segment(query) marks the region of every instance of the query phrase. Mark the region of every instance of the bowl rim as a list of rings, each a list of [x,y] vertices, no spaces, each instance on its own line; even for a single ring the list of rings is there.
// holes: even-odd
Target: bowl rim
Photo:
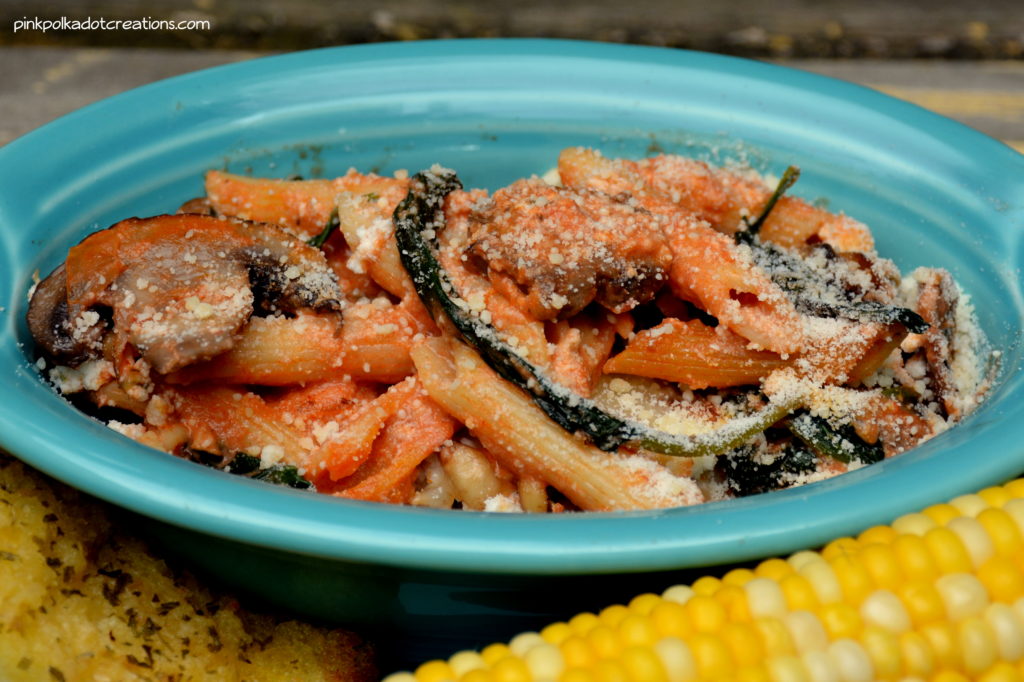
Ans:
[[[667,510],[536,516],[429,510],[323,498],[229,477],[130,442],[82,414],[63,414],[64,405],[41,383],[17,343],[15,315],[7,314],[0,330],[0,366],[14,373],[13,389],[0,393],[0,445],[35,467],[89,493],[152,518],[210,535],[277,550],[342,561],[454,572],[553,574],[652,571],[739,561],[815,546],[858,527],[888,522],[899,515],[945,498],[994,483],[1024,469],[1009,458],[988,457],[969,470],[941,481],[928,474],[928,495],[918,492],[923,477],[915,463],[928,460],[938,466],[954,463],[950,453],[970,450],[969,442],[947,447],[932,440],[909,454],[823,482],[749,498]],[[1024,178],[1024,158],[1000,142],[936,114],[864,87],[773,64],[685,50],[544,39],[483,39],[346,46],[291,53],[224,65],[148,84],[85,107],[25,135],[0,149],[0,170],[43,148],[51,137],[62,136],[157,97],[261,75],[280,80],[291,72],[314,68],[348,70],[390,59],[422,59],[449,66],[467,58],[550,59],[581,69],[608,63],[654,64],[780,84],[804,92],[827,92],[830,96],[914,125],[951,148],[967,149],[990,164],[991,175]],[[987,445],[1024,455],[1009,420],[1002,416],[986,427]],[[851,525],[846,510],[872,506]],[[1016,374],[1014,384],[1003,389],[1019,394],[1023,388]],[[1024,408],[1016,407],[1010,413],[1024,418]],[[16,272],[12,248],[8,272]],[[1020,281],[1014,292],[1020,312]],[[71,436],[54,443],[54,433]],[[794,521],[795,508],[807,509]]]

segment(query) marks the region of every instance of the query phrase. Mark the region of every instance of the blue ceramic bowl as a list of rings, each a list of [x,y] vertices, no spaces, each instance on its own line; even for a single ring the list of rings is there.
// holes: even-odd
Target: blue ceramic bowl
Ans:
[[[923,506],[1012,477],[1024,471],[1021,266],[1024,261],[1024,157],[988,137],[926,111],[854,85],[766,64],[682,51],[582,43],[508,40],[373,45],[305,52],[217,68],[149,85],[85,108],[0,148],[0,446],[63,481],[140,514],[161,540],[232,586],[317,619],[396,632],[442,644],[431,653],[479,643],[678,580],[682,569],[736,562],[812,547]],[[32,344],[23,319],[31,272],[49,272],[81,237],[127,216],[159,214],[202,192],[202,171],[212,167],[264,175],[337,175],[351,166],[384,173],[442,163],[458,170],[467,185],[494,188],[553,166],[558,150],[568,145],[595,145],[610,155],[642,156],[662,149],[719,161],[734,159],[775,173],[792,163],[804,169],[795,194],[820,198],[873,226],[879,249],[906,270],[922,264],[948,267],[972,296],[984,331],[1003,354],[1003,373],[986,404],[960,426],[903,456],[822,483],[736,501],[654,512],[539,516],[493,515],[403,508],[318,497],[239,479],[138,446],[71,408],[42,381],[31,364]]]

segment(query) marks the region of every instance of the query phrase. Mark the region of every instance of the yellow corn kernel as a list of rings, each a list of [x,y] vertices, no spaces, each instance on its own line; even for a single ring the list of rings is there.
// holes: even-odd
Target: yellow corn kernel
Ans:
[[[721,580],[712,576],[703,576],[692,584],[692,589],[696,595],[711,596],[718,590],[721,585]]]
[[[1024,478],[1020,478],[1011,481],[1004,485],[1003,487],[1012,498],[1024,498]]]
[[[860,644],[853,640],[844,638],[832,642],[828,649],[828,653],[840,675],[845,682],[872,682],[876,679],[873,664],[868,654]]]
[[[783,577],[793,572],[792,566],[783,559],[773,558],[762,562],[755,568],[754,572],[756,577],[774,580],[779,580]]]
[[[927,639],[917,631],[911,631],[901,634],[899,642],[905,673],[912,676],[927,677],[933,674],[936,670],[936,659]]]
[[[681,604],[685,604],[694,594],[693,590],[689,586],[681,585],[678,585],[667,588],[662,594],[662,598],[669,601]]]
[[[558,645],[574,634],[573,628],[564,622],[557,622],[548,625],[542,629],[540,633],[542,638],[549,643]]]
[[[751,615],[755,618],[780,616],[786,612],[786,600],[778,581],[767,578],[760,577],[752,580],[744,586]]]
[[[628,608],[620,604],[616,604],[604,608],[599,614],[599,618],[602,624],[615,628],[629,613]]]
[[[919,628],[918,632],[927,640],[935,659],[936,668],[940,670],[961,670],[963,666],[963,661],[960,650],[958,632],[955,625],[948,621],[942,621],[927,624]]]
[[[967,572],[972,570],[973,566],[970,557],[959,538],[954,532],[944,527],[937,527],[927,532],[924,537],[926,543],[939,571],[945,573]]]
[[[886,679],[893,679],[899,676],[903,668],[902,653],[898,636],[881,627],[873,626],[867,626],[862,634],[860,641],[872,662],[876,677]]]
[[[828,604],[843,600],[842,588],[829,562],[823,560],[815,563],[809,563],[801,568],[800,574],[807,579],[815,593],[816,598],[820,604]]]
[[[751,570],[746,568],[737,568],[729,571],[722,579],[723,585],[732,585],[741,587],[747,582],[755,577],[755,573]]]
[[[876,543],[881,544],[889,544],[897,536],[897,532],[890,526],[884,526],[880,525],[869,528],[861,533],[857,538],[862,546]]]
[[[738,667],[750,667],[758,665],[767,653],[762,644],[761,638],[754,626],[746,623],[736,623],[732,622],[725,625],[719,634],[728,647]]]
[[[898,588],[896,593],[907,611],[913,624],[919,626],[946,619],[946,607],[941,595],[935,585],[934,581],[911,581]]]
[[[968,573],[955,573],[942,576],[935,581],[935,586],[943,600],[948,618],[954,622],[973,616],[979,615],[989,603],[989,598],[984,586],[978,578]]]
[[[766,617],[757,619],[753,624],[760,635],[764,650],[774,655],[785,655],[797,653],[788,628],[779,618]]]
[[[987,606],[982,616],[992,629],[996,639],[1000,659],[1013,662],[1024,659],[1024,625],[1009,605],[1000,603],[994,603]]]
[[[601,660],[596,663],[594,667],[595,682],[632,682],[627,672],[620,662],[613,660]]]
[[[923,513],[917,512],[902,516],[892,523],[892,528],[902,535],[908,535],[921,536],[929,530],[937,525],[933,519]]]
[[[839,602],[826,605],[819,611],[819,616],[826,631],[832,640],[847,638],[854,639],[858,637],[863,627],[862,620],[857,609],[845,602]]]
[[[897,561],[896,556],[890,544],[884,545],[875,543],[863,547],[861,553],[857,558],[871,576],[873,584],[878,587],[891,589],[899,585],[904,579],[903,573]]]
[[[984,619],[977,617],[970,617],[961,622],[958,627],[958,632],[960,648],[963,654],[965,670],[970,676],[976,676],[989,669],[998,659],[998,649],[995,634]]]
[[[902,535],[892,543],[892,549],[899,564],[907,579],[933,579],[938,573],[937,568],[924,539],[917,535]]]
[[[459,678],[459,682],[493,682],[493,676],[488,669],[480,668],[482,669],[476,669],[469,671]]]
[[[658,639],[659,634],[652,619],[634,613],[629,615],[620,622],[618,626],[619,639],[624,647],[635,646],[650,646]]]
[[[1020,531],[1024,534],[1024,498],[1016,497],[1004,504],[1003,509],[1014,521]]]
[[[948,503],[959,511],[962,516],[971,518],[975,517],[983,510],[988,508],[988,504],[979,495],[973,494],[968,494],[955,497]]]
[[[1021,677],[1016,668],[1012,664],[1005,662],[998,662],[978,678],[978,682],[1021,682]]]
[[[1005,486],[994,486],[986,488],[978,492],[978,496],[982,498],[989,507],[1001,508],[1014,497],[1009,490],[1009,485]]]
[[[546,642],[531,648],[523,657],[533,679],[557,679],[565,668],[564,658],[559,648]]]
[[[735,678],[735,682],[773,682],[769,672],[761,665],[744,667],[737,671]]]
[[[509,643],[509,648],[513,655],[521,657],[534,647],[546,643],[538,632],[523,632],[512,638]]]
[[[898,634],[911,629],[911,617],[904,605],[893,591],[880,588],[868,596],[860,606],[860,614],[866,626],[876,626],[886,628]]]
[[[512,655],[508,646],[502,643],[496,643],[486,646],[480,653],[485,663],[489,666],[495,665],[498,661]]]
[[[684,605],[671,601],[666,600],[654,608],[650,615],[656,630],[662,636],[672,636],[682,638],[688,636],[692,631]]]
[[[655,607],[663,601],[660,596],[652,593],[646,593],[637,596],[630,601],[628,607],[631,612],[644,616],[648,615]]]
[[[593,628],[586,636],[587,641],[592,653],[598,658],[611,658],[618,654],[621,650],[621,646],[616,631],[607,625],[602,624]]]
[[[564,672],[559,682],[596,682],[596,678],[591,670],[579,667],[580,668],[570,668]]]
[[[959,672],[954,670],[944,670],[941,671],[931,678],[931,682],[971,682],[970,678]]]
[[[717,600],[710,596],[696,595],[684,607],[690,624],[695,632],[711,633],[717,632],[727,620],[725,609]]]
[[[817,596],[810,582],[798,572],[785,576],[779,583],[789,610],[815,610],[819,605]]]
[[[1012,664],[1005,662],[999,662],[979,677],[977,682],[1021,682],[1021,676]]]
[[[959,537],[970,557],[975,569],[995,553],[994,546],[984,527],[975,517],[961,517],[952,520],[947,524],[947,528],[953,531]]]
[[[455,679],[455,673],[446,661],[436,660],[432,660],[417,667],[414,674],[417,682],[441,682]]]
[[[751,618],[746,592],[742,586],[724,584],[720,590],[714,595],[714,599],[722,606],[726,614],[727,620],[734,622],[749,622]]]
[[[673,638],[663,638],[655,644],[654,651],[662,665],[669,682],[689,682],[697,678],[697,666],[690,648],[684,641]]]
[[[838,556],[829,562],[844,594],[844,599],[851,604],[859,605],[868,594],[875,589],[870,575],[864,566],[856,559],[850,556]]]
[[[485,668],[487,665],[480,654],[474,651],[460,651],[449,658],[448,662],[455,677],[460,678],[469,672],[473,670]]]
[[[851,554],[855,554],[860,548],[860,544],[856,539],[849,537],[841,537],[830,542],[825,546],[821,552],[822,559],[829,561],[836,556]]]
[[[657,654],[649,647],[630,647],[623,651],[620,659],[631,679],[646,682],[669,682],[667,673]]]
[[[529,669],[525,661],[515,656],[511,656],[502,659],[492,666],[491,672],[494,682],[532,682],[532,677]]]
[[[701,679],[713,679],[732,675],[735,671],[735,666],[729,648],[720,637],[711,634],[697,633],[691,637],[688,643],[694,658]]]
[[[582,668],[591,664],[594,660],[594,656],[589,645],[587,640],[582,636],[574,634],[562,641],[559,645],[567,668],[579,667]]]
[[[579,635],[585,635],[594,627],[600,623],[600,619],[595,614],[587,612],[583,612],[571,618],[568,623],[573,632]]]
[[[979,514],[977,520],[984,528],[994,547],[996,553],[1002,556],[1011,556],[1024,545],[1024,538],[1012,516],[1001,508],[989,508]]]
[[[802,654],[811,651],[817,650],[822,651],[826,649],[829,641],[824,627],[818,617],[809,611],[792,611],[784,616],[783,621],[789,630],[798,653]]]
[[[815,682],[808,674],[800,658],[789,656],[771,658],[768,662],[769,673],[771,677],[772,682]]]
[[[1013,560],[1004,556],[993,556],[978,568],[977,576],[987,591],[992,600],[1007,603],[1011,603],[1018,598],[1024,595],[1024,577]]]
[[[949,504],[936,504],[926,508],[921,512],[932,519],[938,526],[944,526],[951,519],[960,516],[960,511],[956,508]]]

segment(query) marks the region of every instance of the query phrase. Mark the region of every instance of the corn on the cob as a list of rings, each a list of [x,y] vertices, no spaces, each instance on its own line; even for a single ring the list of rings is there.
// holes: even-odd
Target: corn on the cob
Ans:
[[[873,680],[1024,682],[1024,478],[898,518],[891,526],[875,526],[855,537],[835,539],[819,552],[801,551],[786,559],[768,559],[753,569],[734,569],[720,578],[707,576],[688,586],[673,586],[660,595],[642,593],[626,605],[612,605],[597,613],[585,613],[478,651],[461,651],[446,661],[430,661],[409,672],[392,674],[384,682],[681,682],[703,680],[746,682],[869,682]]]

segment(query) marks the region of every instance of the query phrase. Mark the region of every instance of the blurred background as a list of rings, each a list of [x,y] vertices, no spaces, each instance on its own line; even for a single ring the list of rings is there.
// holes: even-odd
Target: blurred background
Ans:
[[[546,37],[620,42],[701,50],[775,61],[869,85],[966,122],[1019,148],[1024,148],[1024,6],[1020,0],[920,0],[904,1],[729,0],[712,3],[695,0],[580,0],[507,2],[496,0],[382,0],[373,3],[314,0],[85,0],[0,0],[0,144],[89,102],[153,80],[209,66],[275,52],[366,42],[471,37]],[[133,28],[75,28],[72,23],[102,21],[136,21]],[[173,22],[175,28],[143,28],[142,23]]]

